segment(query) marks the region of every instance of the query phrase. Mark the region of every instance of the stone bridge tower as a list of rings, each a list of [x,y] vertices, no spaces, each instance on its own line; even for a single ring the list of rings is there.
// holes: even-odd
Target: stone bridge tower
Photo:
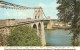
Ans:
[[[51,19],[49,15],[48,18],[47,29],[52,29],[53,25],[53,21]]]
[[[41,7],[38,9],[34,9],[34,19],[43,19],[43,12]]]
[[[44,29],[44,25],[43,21],[40,21],[40,22],[38,25],[36,24],[37,28],[37,35],[40,36],[42,46],[45,46],[46,45],[45,34]],[[34,19],[37,20],[42,20],[43,18],[43,11],[41,7],[37,9],[34,9]],[[39,24],[41,25],[39,26],[38,27]]]

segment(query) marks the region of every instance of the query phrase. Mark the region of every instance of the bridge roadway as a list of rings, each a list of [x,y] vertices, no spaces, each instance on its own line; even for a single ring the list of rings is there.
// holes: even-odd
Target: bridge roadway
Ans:
[[[24,21],[20,20],[15,21],[16,19],[7,19],[7,20],[5,20],[7,24],[8,23],[9,25],[6,25],[6,26],[0,26],[0,29],[5,27],[14,27],[14,22],[13,21],[15,21],[15,23],[16,25],[15,26],[18,26],[19,25],[31,24],[31,23],[40,22],[40,21],[50,21],[50,19],[35,19],[35,20],[27,20],[25,21],[25,19],[23,19]],[[13,24],[10,24],[11,22],[10,21],[12,21]],[[8,20],[8,21],[7,21]],[[8,23],[9,22],[9,23]]]

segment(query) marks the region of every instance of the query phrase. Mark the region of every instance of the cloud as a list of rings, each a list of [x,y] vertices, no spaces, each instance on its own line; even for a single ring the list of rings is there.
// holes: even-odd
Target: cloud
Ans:
[[[59,6],[58,5],[56,2],[52,2],[47,4],[43,3],[40,3],[38,4],[42,6],[44,11],[46,15],[46,16],[50,16],[52,18],[58,18],[56,14],[58,13],[57,9],[55,8]]]
[[[44,3],[40,3],[39,6],[43,8],[46,6]]]
[[[60,5],[55,3],[57,2],[53,2],[46,4],[45,5],[42,1],[42,3],[39,3],[39,7],[40,6],[44,8],[55,8]]]

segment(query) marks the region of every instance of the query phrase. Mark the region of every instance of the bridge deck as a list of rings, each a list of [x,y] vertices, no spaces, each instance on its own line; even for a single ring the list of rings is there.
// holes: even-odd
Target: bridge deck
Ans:
[[[15,25],[11,25],[7,26],[6,22],[5,24],[4,22],[3,25],[0,25],[0,29],[8,27],[12,27],[18,26],[22,25],[29,24],[42,21],[49,21],[51,19],[37,19],[35,20],[28,20],[24,21],[20,22],[22,21],[16,23]],[[3,22],[7,21],[5,20],[3,20]],[[17,19],[12,20],[14,21],[15,20]],[[2,21],[2,20],[0,21],[1,23]],[[10,18],[10,20],[11,20],[11,19]],[[15,21],[15,22],[16,22],[17,21]]]

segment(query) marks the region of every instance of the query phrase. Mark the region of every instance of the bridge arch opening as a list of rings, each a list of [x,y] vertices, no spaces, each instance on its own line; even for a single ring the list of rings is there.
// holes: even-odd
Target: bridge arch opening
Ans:
[[[38,24],[39,35],[41,38],[41,23]]]
[[[40,18],[38,15],[38,20]]]
[[[34,29],[37,29],[37,25],[35,23],[33,26]]]
[[[35,16],[35,19],[37,19],[37,16]]]
[[[39,29],[41,29],[41,23],[38,24]]]

